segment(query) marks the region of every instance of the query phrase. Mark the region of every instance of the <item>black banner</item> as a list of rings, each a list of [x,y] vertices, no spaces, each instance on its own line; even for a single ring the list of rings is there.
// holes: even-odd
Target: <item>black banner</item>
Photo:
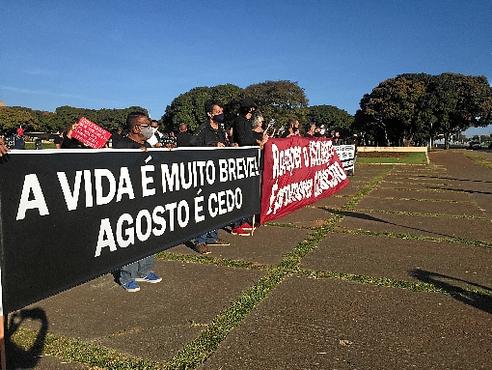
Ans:
[[[222,149],[175,150],[171,151],[157,150],[116,150],[42,151],[9,154],[9,161],[0,164],[0,241],[2,249],[2,279],[4,312],[10,312],[127,264],[188,240],[207,231],[224,226],[240,218],[260,212],[258,150],[253,148],[228,148]]]

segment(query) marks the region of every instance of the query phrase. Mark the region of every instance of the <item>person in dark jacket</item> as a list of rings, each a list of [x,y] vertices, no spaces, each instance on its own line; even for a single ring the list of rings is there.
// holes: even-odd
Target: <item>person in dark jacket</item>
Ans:
[[[235,118],[231,125],[233,132],[233,142],[241,146],[253,146],[257,145],[255,136],[252,131],[251,119],[257,107],[253,100],[249,98],[245,98],[240,102],[239,115],[237,118]]]
[[[180,147],[187,147],[191,146],[191,141],[192,135],[188,130],[188,126],[186,123],[182,122],[179,126],[178,130],[177,139],[177,146]]]
[[[116,276],[121,286],[128,292],[136,292],[140,290],[138,282],[157,283],[163,280],[156,274],[152,270],[155,260],[154,256],[152,255],[140,260],[122,267],[116,272]],[[151,146],[147,141],[153,134],[150,121],[146,114],[141,112],[132,112],[127,117],[127,130],[128,134],[120,139],[113,147],[113,149],[141,149],[150,148]]]
[[[224,115],[222,106],[216,102],[209,102],[206,107],[208,119],[208,122],[206,122],[200,126],[191,139],[191,145],[198,147],[210,146],[215,147],[226,147],[228,144],[226,133],[224,127]],[[208,246],[229,246],[230,243],[219,238],[217,230],[212,230],[204,234],[198,236],[194,241],[193,249],[200,254],[207,254],[211,253]]]

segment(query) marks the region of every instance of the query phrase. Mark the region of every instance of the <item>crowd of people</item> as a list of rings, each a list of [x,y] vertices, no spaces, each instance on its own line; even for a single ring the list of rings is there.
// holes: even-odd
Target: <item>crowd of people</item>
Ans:
[[[328,133],[323,125],[319,126],[313,120],[303,131],[298,120],[293,118],[289,121],[287,125],[278,130],[274,128],[274,120],[266,126],[264,118],[254,102],[246,97],[240,104],[238,116],[231,122],[225,123],[223,106],[218,102],[209,102],[206,106],[207,121],[197,128],[194,133],[189,132],[187,123],[180,123],[178,133],[171,132],[163,133],[159,130],[159,121],[149,119],[147,114],[140,112],[130,113],[127,118],[125,127],[112,134],[109,146],[115,149],[141,149],[152,148],[201,147],[256,146],[262,147],[271,137],[291,137],[295,136],[316,137],[330,137],[336,145],[339,141],[339,133],[334,131]],[[115,278],[124,289],[129,292],[136,292],[140,290],[138,282],[159,283],[162,279],[152,270],[154,263],[154,257],[150,256],[141,260],[122,267],[116,272]],[[230,243],[219,238],[218,230],[211,230],[190,240],[190,244],[197,253],[204,254],[211,253],[209,246],[229,246]],[[71,136],[78,123],[69,125],[55,140],[56,147],[60,149],[67,149],[88,148]],[[251,218],[244,218],[230,225],[230,234],[240,236],[251,236],[254,225]],[[8,144],[0,137],[0,159],[4,160],[8,154]],[[23,136],[24,133],[18,130],[17,134]]]

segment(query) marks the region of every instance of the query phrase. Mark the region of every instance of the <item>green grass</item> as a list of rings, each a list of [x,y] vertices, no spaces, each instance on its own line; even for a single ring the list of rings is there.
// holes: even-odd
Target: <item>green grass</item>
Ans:
[[[492,156],[489,154],[484,153],[472,152],[465,152],[464,155],[470,159],[478,165],[487,168],[492,169]]]
[[[397,163],[404,164],[427,164],[427,159],[425,153],[419,152],[414,153],[392,153],[391,152],[392,156],[366,156],[365,153],[359,153],[357,156],[357,163],[364,164],[378,164],[385,163],[393,164]]]
[[[54,143],[50,142],[43,142],[42,145],[43,149],[54,149],[56,148]],[[34,142],[26,142],[25,145],[25,149],[32,150],[36,149],[35,148],[35,146]]]

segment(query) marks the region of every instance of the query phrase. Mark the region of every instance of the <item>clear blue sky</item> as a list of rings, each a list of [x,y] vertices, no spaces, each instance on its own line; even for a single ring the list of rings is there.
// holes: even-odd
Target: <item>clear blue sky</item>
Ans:
[[[61,105],[95,108],[113,108],[140,105],[147,108],[154,118],[159,119],[172,99],[194,87],[231,83],[242,87],[262,81],[283,79],[297,81],[304,89],[311,105],[331,103],[354,114],[362,96],[384,79],[406,72],[424,72],[432,74],[451,72],[486,76],[492,83],[492,1],[480,0],[344,1],[277,0],[263,1],[108,0],[92,1],[53,0],[41,1],[3,0],[0,20],[0,99],[8,105],[19,105],[45,110],[52,110]]]

